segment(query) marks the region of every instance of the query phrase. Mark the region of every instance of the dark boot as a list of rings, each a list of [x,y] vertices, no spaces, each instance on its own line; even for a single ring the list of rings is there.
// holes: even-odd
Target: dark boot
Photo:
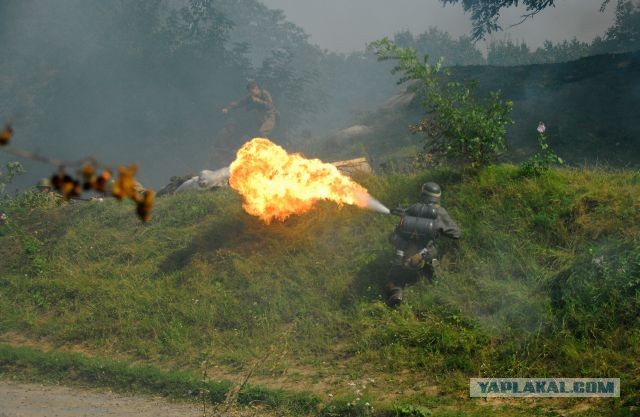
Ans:
[[[389,296],[386,301],[386,303],[389,307],[394,308],[398,307],[402,302],[403,298],[403,291],[402,287],[396,286],[389,289]]]

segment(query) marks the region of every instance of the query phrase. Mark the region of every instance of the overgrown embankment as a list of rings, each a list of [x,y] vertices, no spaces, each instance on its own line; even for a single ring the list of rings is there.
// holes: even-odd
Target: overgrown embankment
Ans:
[[[406,303],[395,312],[384,306],[380,296],[392,250],[386,239],[397,219],[349,207],[321,204],[311,213],[268,226],[242,212],[240,199],[230,189],[214,193],[176,195],[158,199],[153,222],[142,224],[131,213],[131,208],[113,201],[61,205],[30,193],[2,205],[10,218],[0,235],[0,339],[14,345],[29,343],[59,350],[79,350],[98,357],[108,356],[174,371],[199,372],[206,358],[208,375],[214,380],[241,380],[252,369],[250,383],[293,391],[309,390],[326,405],[333,401],[341,411],[351,408],[361,414],[372,413],[365,403],[407,415],[481,415],[490,406],[496,415],[549,415],[570,409],[583,416],[632,413],[639,400],[640,292],[640,173],[597,170],[555,170],[534,179],[522,177],[515,166],[501,165],[485,169],[478,176],[464,178],[457,172],[444,169],[416,175],[359,178],[372,194],[389,206],[413,202],[423,180],[437,180],[444,188],[444,204],[463,229],[463,239],[458,243],[441,241],[443,255],[436,283],[421,282],[409,289]],[[623,398],[593,402],[583,410],[575,400],[545,402],[486,403],[467,399],[469,376],[550,376],[621,377]]]
[[[640,143],[637,139],[640,132],[637,121],[640,114],[640,50],[632,53],[596,55],[567,63],[502,67],[486,66],[460,67],[453,70],[455,78],[461,80],[477,80],[479,95],[488,95],[491,90],[501,90],[504,97],[514,101],[513,119],[517,122],[508,130],[507,138],[513,158],[519,159],[535,150],[536,146],[534,128],[540,120],[545,122],[554,148],[568,161],[575,164],[588,164],[605,163],[618,166],[640,166]]]
[[[597,55],[566,63],[512,66],[471,66],[451,68],[451,80],[476,84],[478,97],[488,97],[491,91],[500,91],[504,99],[512,100],[514,104],[511,116],[516,123],[507,128],[506,141],[509,147],[504,157],[511,161],[522,161],[538,150],[536,127],[541,120],[545,123],[551,145],[568,163],[575,165],[633,167],[640,167],[640,126],[637,122],[640,115],[640,50],[632,53]],[[309,153],[346,159],[360,156],[365,152],[369,154],[375,167],[393,157],[406,157],[413,149],[422,149],[422,136],[409,134],[408,125],[417,123],[424,115],[421,99],[413,95],[414,88],[409,85],[409,91],[396,97],[385,107],[359,122],[371,127],[372,131],[354,141],[331,137],[324,141],[314,141],[303,148]]]

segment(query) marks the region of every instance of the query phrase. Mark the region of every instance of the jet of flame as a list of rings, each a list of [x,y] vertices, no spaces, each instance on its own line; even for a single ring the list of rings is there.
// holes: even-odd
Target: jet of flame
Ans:
[[[243,196],[243,206],[247,213],[258,217],[268,224],[275,220],[283,221],[293,214],[301,214],[310,210],[319,199],[333,201],[340,205],[347,204],[369,209],[388,214],[389,210],[369,195],[366,189],[343,174],[334,165],[315,159],[308,159],[299,154],[290,154],[283,148],[264,138],[254,138],[242,146],[237,153],[236,160],[231,164],[229,184]]]

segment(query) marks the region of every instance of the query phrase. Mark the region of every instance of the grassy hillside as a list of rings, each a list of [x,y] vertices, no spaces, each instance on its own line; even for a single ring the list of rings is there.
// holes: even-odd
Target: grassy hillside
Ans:
[[[448,169],[403,176],[358,178],[361,183],[388,206],[413,202],[423,180],[437,180],[444,188],[444,203],[465,233],[459,244],[441,240],[443,256],[435,284],[423,280],[409,289],[406,303],[394,312],[382,304],[381,291],[393,248],[385,240],[398,219],[349,207],[321,204],[311,213],[268,226],[242,212],[240,198],[232,190],[162,197],[156,204],[154,221],[141,225],[128,205],[115,202],[62,204],[30,193],[2,205],[11,222],[0,230],[0,342],[12,346],[33,346],[46,351],[72,351],[99,358],[108,357],[137,365],[152,365],[168,372],[198,373],[205,367],[211,380],[240,381],[251,371],[250,383],[267,388],[309,392],[320,401],[312,407],[328,415],[486,415],[488,409],[495,415],[631,415],[638,412],[640,384],[640,206],[640,173],[597,170],[556,170],[536,179],[522,178],[514,165],[499,165],[468,178]],[[484,401],[468,399],[468,377],[511,376],[621,377],[621,400]],[[7,364],[0,372],[18,372]]]

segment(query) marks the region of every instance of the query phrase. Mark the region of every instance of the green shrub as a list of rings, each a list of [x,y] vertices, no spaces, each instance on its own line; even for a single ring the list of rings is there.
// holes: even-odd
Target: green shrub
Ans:
[[[434,65],[428,65],[428,55],[419,60],[415,50],[408,48],[400,48],[386,38],[371,44],[380,60],[394,60],[398,62],[391,72],[404,74],[398,82],[418,81],[418,90],[423,96],[423,106],[427,114],[419,123],[411,127],[412,132],[426,133],[427,139],[425,149],[426,155],[443,156],[468,164],[474,169],[490,164],[495,158],[506,150],[505,136],[507,125],[514,123],[510,116],[513,105],[512,101],[502,99],[499,91],[491,92],[488,98],[481,103],[475,96],[476,83],[448,82],[448,71],[443,70],[441,61]]]

